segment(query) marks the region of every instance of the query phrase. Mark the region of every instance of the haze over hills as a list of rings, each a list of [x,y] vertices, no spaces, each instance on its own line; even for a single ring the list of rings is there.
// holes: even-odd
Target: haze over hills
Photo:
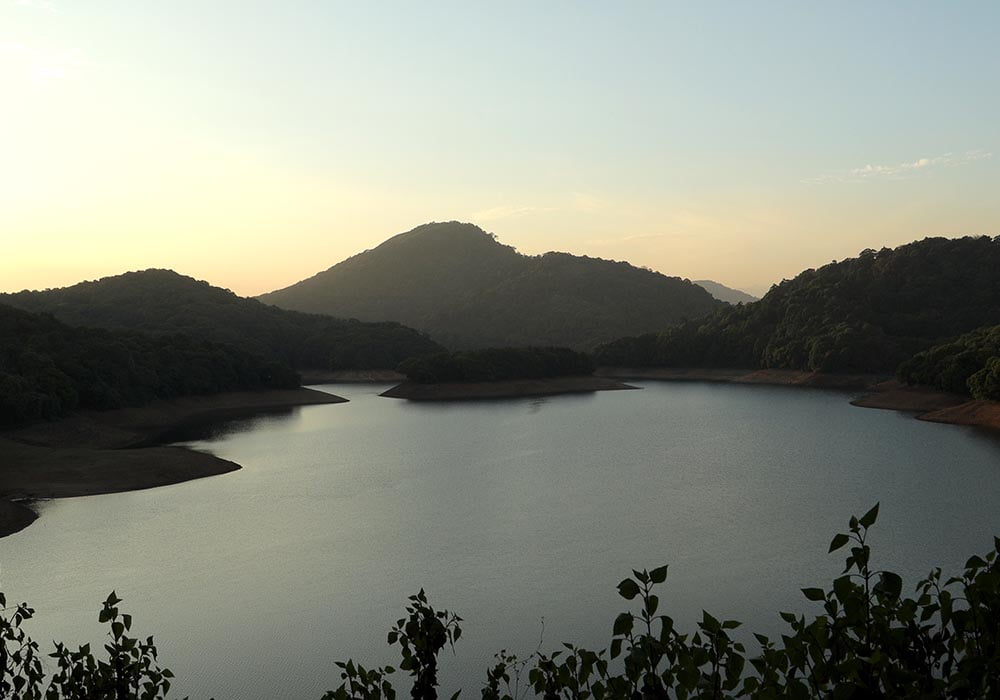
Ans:
[[[70,325],[165,334],[181,333],[192,337],[230,344],[244,351],[297,368],[348,369],[376,369],[393,368],[409,357],[443,349],[424,334],[396,323],[369,323],[279,309],[168,270],[150,269],[81,283],[67,288],[0,295],[0,302],[32,312],[45,312]]]
[[[599,348],[597,355],[600,364],[635,366],[778,368],[829,371],[891,372],[917,352],[980,327],[1000,324],[1000,239],[983,236],[957,239],[929,238],[893,249],[865,250],[859,256],[806,271],[772,288],[758,303],[721,309],[708,317],[654,334],[622,339]]]
[[[759,300],[759,298],[740,290],[728,287],[720,283],[710,280],[695,280],[694,283],[704,288],[715,298],[730,304],[749,303],[754,302]]]
[[[687,280],[667,276],[624,263],[554,252],[538,256],[523,255],[473,224],[448,222],[424,224],[287,288],[259,296],[260,300],[283,308],[370,320],[394,320],[429,333],[433,338],[453,349],[495,346],[548,345],[589,348],[618,337],[655,330],[706,314],[722,306],[708,292]]]

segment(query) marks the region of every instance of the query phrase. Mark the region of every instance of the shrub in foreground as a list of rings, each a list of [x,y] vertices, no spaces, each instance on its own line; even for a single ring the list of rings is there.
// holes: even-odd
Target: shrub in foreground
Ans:
[[[615,617],[609,647],[595,651],[569,644],[549,654],[538,651],[523,658],[501,651],[486,676],[482,700],[520,700],[533,694],[549,700],[685,698],[752,698],[762,700],[782,698],[1000,698],[1000,538],[994,538],[994,551],[969,558],[961,575],[945,579],[937,568],[916,585],[914,597],[903,596],[903,580],[895,573],[873,568],[869,532],[878,515],[878,504],[863,516],[850,518],[848,531],[834,536],[829,552],[847,549],[844,571],[828,588],[804,588],[803,595],[822,609],[817,615],[780,613],[789,630],[777,640],[754,634],[760,649],[752,656],[733,632],[741,623],[717,619],[705,611],[694,633],[681,633],[670,616],[659,612],[658,586],[667,579],[667,566],[638,571],[618,584],[619,595],[638,606]],[[101,620],[110,624],[107,660],[96,660],[87,645],[73,653],[56,643],[57,672],[46,685],[37,645],[26,636],[21,625],[33,612],[25,605],[4,609],[0,619],[0,697],[60,699],[95,698],[114,700],[166,697],[171,672],[158,666],[151,637],[144,644],[127,636],[132,618],[118,613],[119,599],[112,593],[102,609]],[[438,698],[438,653],[461,638],[460,618],[450,612],[434,610],[423,591],[411,597],[406,612],[388,634],[387,643],[401,647],[400,668],[414,679],[409,694],[413,699],[432,700]],[[322,700],[395,700],[394,667],[366,668],[352,660],[338,663],[342,683]]]

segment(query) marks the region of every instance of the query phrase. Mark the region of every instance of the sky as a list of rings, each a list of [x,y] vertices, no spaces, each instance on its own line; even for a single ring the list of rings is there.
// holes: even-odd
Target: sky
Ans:
[[[0,291],[57,287],[135,269],[170,268],[248,296],[284,287],[426,221],[469,220],[529,255],[555,250],[621,260],[692,280],[707,278],[756,293],[809,267],[929,236],[1000,235],[1000,3],[990,2],[538,2],[341,2],[334,0],[0,0]]]

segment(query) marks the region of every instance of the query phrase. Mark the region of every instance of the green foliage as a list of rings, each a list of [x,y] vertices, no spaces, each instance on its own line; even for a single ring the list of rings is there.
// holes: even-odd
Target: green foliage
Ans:
[[[760,302],[724,308],[705,318],[689,321],[660,333],[621,339],[598,348],[596,357],[599,364],[621,366],[772,368],[827,371],[892,372],[909,357],[942,341],[981,326],[1000,324],[1000,240],[983,236],[957,239],[930,238],[893,249],[869,250],[857,257],[805,272],[772,288]]]
[[[968,381],[968,385],[971,393],[975,398],[1000,401],[1000,357],[992,357],[986,362],[984,367],[970,377]]]
[[[409,673],[414,679],[410,694],[414,700],[437,700],[437,658],[441,650],[447,645],[454,648],[454,643],[461,637],[460,617],[447,611],[436,611],[429,604],[422,588],[418,594],[411,596],[406,611],[408,617],[399,619],[387,636],[387,642],[391,645],[399,645],[402,658],[400,669]],[[396,671],[390,666],[369,670],[350,661],[335,663],[342,670],[341,677],[344,683],[336,689],[323,696],[323,700],[394,700],[395,692],[387,677]]]
[[[669,277],[623,263],[559,253],[528,257],[496,241],[492,235],[470,224],[449,222],[427,224],[392,238],[372,250],[361,253],[291,287],[263,295],[261,300],[284,308],[371,320],[393,319],[422,330],[452,349],[537,345],[549,345],[588,349],[624,335],[646,332],[709,313],[723,305],[702,288],[686,280]]]
[[[869,535],[879,516],[878,503],[861,517],[850,517],[847,531],[832,538],[830,553],[846,551],[844,570],[828,588],[802,588],[805,599],[821,609],[816,615],[779,613],[789,628],[777,641],[755,633],[759,649],[752,655],[733,634],[741,623],[717,618],[704,610],[694,632],[679,632],[672,617],[660,611],[658,588],[667,579],[667,566],[634,571],[617,585],[620,596],[635,606],[614,617],[609,647],[595,651],[568,644],[550,653],[534,652],[523,659],[502,650],[488,670],[481,696],[485,700],[521,700],[531,693],[549,700],[584,700],[664,698],[691,699],[751,698],[759,700],[811,698],[944,698],[957,700],[1000,697],[1000,537],[987,555],[969,557],[962,574],[945,580],[938,568],[917,584],[912,597],[906,596],[900,575],[874,568]],[[9,609],[0,594],[0,695],[29,699],[94,698],[164,698],[170,687],[170,672],[158,666],[152,638],[143,643],[127,636],[132,618],[118,612],[118,598],[113,592],[104,605],[99,619],[109,624],[108,660],[96,660],[87,645],[72,653],[56,643],[57,672],[46,685],[36,646],[21,628],[34,612],[24,604]],[[435,611],[422,591],[410,598],[406,616],[395,622],[387,643],[401,647],[401,668],[413,678],[410,696],[418,700],[437,700],[438,655],[461,638],[460,618],[446,611]],[[397,670],[390,666],[368,669],[352,661],[338,663],[342,685],[324,695],[324,700],[395,700],[396,692],[390,680]]]
[[[29,311],[51,313],[59,320],[71,325],[137,331],[160,335],[184,334],[193,338],[228,344],[281,365],[300,368],[329,369],[385,369],[394,367],[407,357],[440,350],[440,346],[422,334],[396,323],[369,323],[282,310],[167,270],[146,270],[79,284],[63,289],[0,295],[0,301]]]
[[[282,364],[263,361],[244,351],[233,347],[176,334],[154,337],[138,333],[69,327],[44,314],[32,314],[0,305],[0,425],[61,417],[78,408],[109,409],[145,403],[154,399],[248,389],[287,388],[299,385],[298,376]]]
[[[46,683],[37,643],[28,638],[21,628],[22,623],[32,617],[33,610],[23,603],[11,609],[7,608],[4,596],[0,592],[0,697],[22,700],[147,700],[159,700],[167,697],[173,676],[170,670],[159,665],[157,658],[157,649],[151,636],[144,640],[128,636],[132,626],[132,615],[120,612],[118,605],[122,602],[113,591],[104,602],[98,620],[107,624],[106,658],[96,657],[88,643],[72,651],[62,643],[54,642],[55,650],[47,656],[55,660],[55,671]]]
[[[423,383],[454,382],[476,382],[548,377],[590,375],[595,369],[592,359],[588,355],[565,348],[494,348],[446,353],[437,353],[407,360],[400,364],[398,369],[412,381]]]
[[[1000,399],[1000,388],[997,364],[1000,359],[1000,325],[979,328],[943,344],[937,345],[919,353],[902,364],[897,371],[897,376],[906,383],[932,386],[953,393],[970,393],[978,399]]]

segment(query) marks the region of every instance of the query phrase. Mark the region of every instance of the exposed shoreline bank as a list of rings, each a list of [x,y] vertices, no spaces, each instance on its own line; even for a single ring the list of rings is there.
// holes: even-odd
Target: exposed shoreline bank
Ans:
[[[969,397],[940,391],[929,387],[908,386],[894,380],[876,386],[875,391],[852,402],[856,406],[881,409],[902,411],[915,413],[917,418],[925,421],[978,427],[1000,432],[1000,402],[970,399]]]
[[[343,403],[346,399],[313,389],[230,393],[154,402],[145,406],[103,412],[86,411],[52,423],[40,423],[0,432],[0,452],[3,462],[0,472],[0,538],[18,532],[36,519],[37,513],[15,501],[23,499],[45,499],[111,493],[151,488],[234,471],[241,467],[236,463],[186,448],[160,446],[156,443],[178,428],[275,410],[307,405]]]
[[[812,388],[865,391],[864,395],[850,402],[857,407],[893,410],[914,413],[916,418],[926,421],[971,426],[1000,432],[1000,402],[976,400],[924,386],[908,386],[882,375],[858,374],[827,374],[794,370],[766,369],[639,368],[603,367],[596,372],[600,376],[634,380],[693,381],[791,386]]]
[[[421,384],[414,382],[403,382],[380,394],[384,397],[404,399],[415,401],[445,401],[545,396],[574,393],[585,393],[597,391],[635,389],[639,388],[606,377],[588,376],[574,376],[486,382]]]

